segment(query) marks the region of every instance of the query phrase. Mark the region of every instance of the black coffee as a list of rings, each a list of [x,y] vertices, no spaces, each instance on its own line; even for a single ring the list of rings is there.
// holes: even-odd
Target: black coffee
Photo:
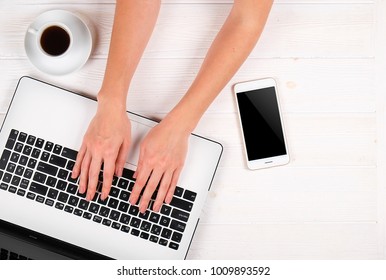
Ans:
[[[58,56],[66,52],[70,45],[70,37],[67,31],[64,29],[58,26],[51,26],[46,29],[43,32],[40,39],[40,43],[43,50],[48,54],[54,56]]]

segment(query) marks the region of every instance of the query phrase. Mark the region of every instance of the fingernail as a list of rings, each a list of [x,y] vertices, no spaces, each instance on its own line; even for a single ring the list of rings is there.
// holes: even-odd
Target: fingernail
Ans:
[[[158,212],[160,210],[160,206],[161,205],[157,204],[153,206],[153,211]]]

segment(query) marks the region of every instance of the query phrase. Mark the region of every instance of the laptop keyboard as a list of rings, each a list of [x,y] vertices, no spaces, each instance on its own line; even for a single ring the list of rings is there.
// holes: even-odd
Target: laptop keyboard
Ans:
[[[4,248],[0,248],[0,260],[31,260],[31,258],[27,258],[27,257],[16,253],[12,251],[8,250]]]
[[[139,238],[176,250],[178,249],[197,194],[189,190],[177,186],[172,200],[169,205],[164,204],[158,213],[151,210],[156,194],[153,195],[149,208],[144,214],[140,213],[138,205],[133,205],[128,202],[129,197],[135,182],[133,178],[134,170],[124,169],[122,177],[114,177],[109,197],[103,202],[100,198],[103,175],[103,169],[99,175],[99,181],[97,192],[92,201],[85,201],[85,194],[78,193],[78,179],[71,179],[71,172],[76,160],[77,151],[62,146],[13,129],[10,134],[0,159],[0,191],[6,191],[25,198],[45,205],[78,217],[87,221],[96,223],[121,232],[123,234],[130,234]]]

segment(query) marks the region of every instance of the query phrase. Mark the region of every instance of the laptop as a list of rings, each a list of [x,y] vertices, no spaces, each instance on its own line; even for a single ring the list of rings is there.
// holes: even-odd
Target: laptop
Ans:
[[[132,128],[132,144],[122,177],[114,177],[111,190],[108,199],[104,201],[99,200],[100,188],[92,201],[88,202],[78,191],[78,181],[71,179],[70,174],[84,134],[97,108],[97,101],[30,77],[22,77],[19,81],[0,132],[0,259],[182,259],[186,258],[203,207],[219,163],[223,149],[220,143],[192,134],[189,140],[189,147],[183,171],[180,176],[172,202],[168,205],[164,204],[158,213],[148,209],[145,214],[138,213],[138,205],[132,205],[127,201],[135,181],[132,176],[137,164],[139,153],[139,142],[157,122],[134,113],[128,112]],[[103,179],[103,169],[99,178]]]

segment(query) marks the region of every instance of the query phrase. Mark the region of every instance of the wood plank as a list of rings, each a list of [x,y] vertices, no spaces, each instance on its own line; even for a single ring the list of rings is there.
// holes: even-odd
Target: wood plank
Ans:
[[[218,259],[222,260],[231,259],[246,259],[254,260],[259,259],[263,260],[272,259],[297,259],[301,260],[308,259],[377,259],[381,257],[377,252],[377,235],[378,225],[375,223],[359,223],[337,224],[333,223],[319,224],[259,224],[227,225],[205,225],[199,224],[189,252],[187,258],[190,259]]]
[[[271,76],[276,78],[279,88],[279,96],[282,104],[282,111],[286,113],[329,112],[362,112],[367,113],[376,111],[374,72],[374,59],[257,59],[249,58],[224,89],[208,110],[207,114],[234,113],[236,109],[232,86],[238,82]],[[170,111],[187,90],[199,69],[202,59],[148,59],[144,58],[141,62],[133,79],[127,103],[127,109],[153,117],[163,115]],[[72,90],[94,96],[96,95],[101,84],[105,67],[105,59],[90,59],[81,70],[70,75],[57,77],[43,74],[34,68],[27,59],[0,59],[0,73],[2,80],[0,87],[0,112],[5,112],[13,93],[18,79],[23,75],[30,75]],[[150,78],[153,83],[147,83]]]
[[[201,215],[200,223],[209,224],[229,224],[292,223],[359,222],[376,222],[378,218],[377,214],[377,203],[376,168],[335,168],[331,167],[321,168],[297,168],[281,167],[264,170],[252,171],[235,167],[231,168],[219,168]]]
[[[374,8],[372,4],[346,4],[338,5],[316,4],[312,5],[304,4],[293,4],[289,5],[274,5],[265,30],[259,43],[250,56],[259,58],[284,57],[351,57],[372,57],[374,53]],[[155,58],[185,58],[190,57],[203,58],[215,35],[220,28],[231,8],[231,4],[192,4],[190,5],[165,5],[162,9],[153,35],[144,56]],[[4,38],[0,42],[0,57],[24,57],[23,43],[25,31],[32,20],[42,12],[53,9],[65,9],[76,12],[90,19],[98,32],[98,39],[93,53],[93,57],[106,57],[108,50],[114,8],[114,4],[104,4],[96,5],[78,4],[18,5],[8,2],[0,10],[0,32]]]

